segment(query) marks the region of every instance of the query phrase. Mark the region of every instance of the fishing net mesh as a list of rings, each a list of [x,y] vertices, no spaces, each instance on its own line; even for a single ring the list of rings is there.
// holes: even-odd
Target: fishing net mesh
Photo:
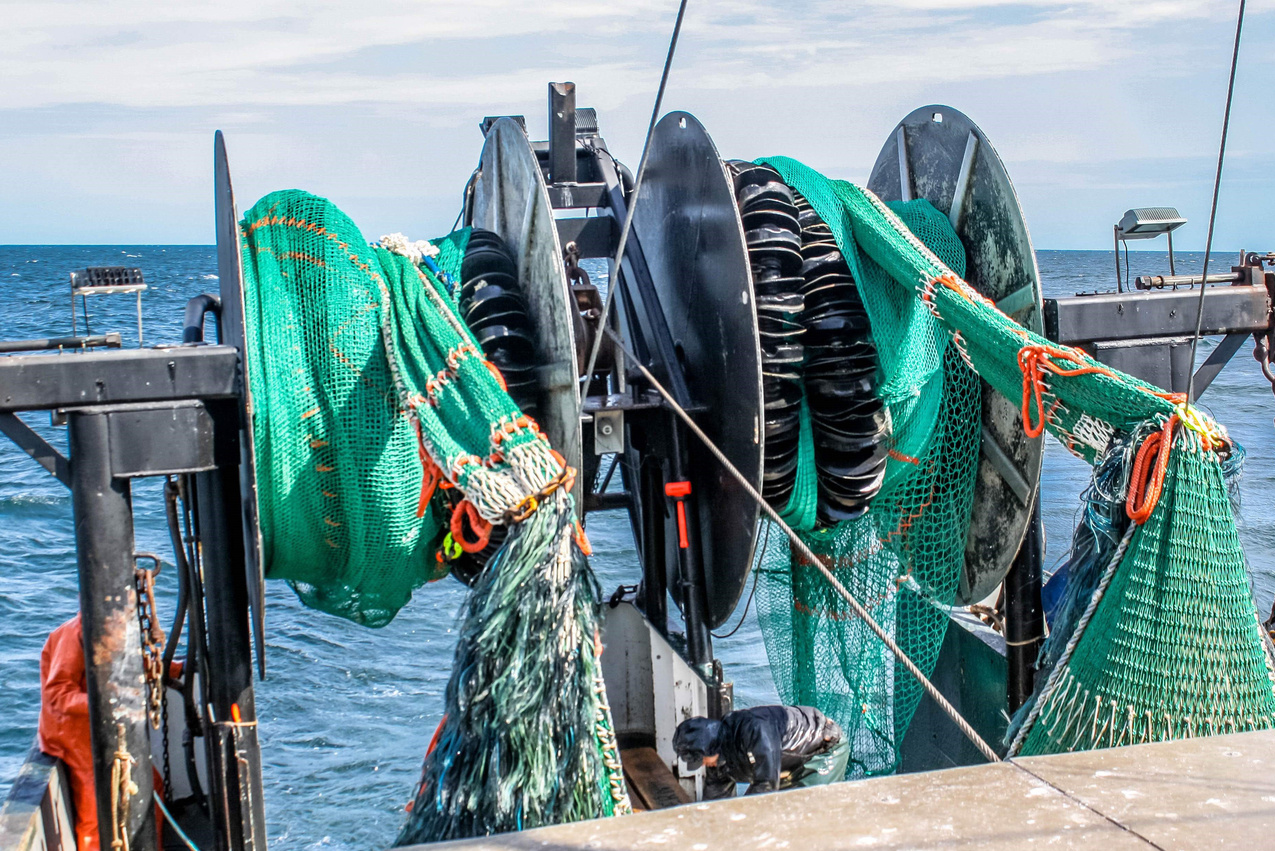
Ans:
[[[387,624],[421,584],[442,576],[432,546],[443,519],[432,509],[416,516],[422,469],[414,426],[401,410],[381,331],[381,293],[366,271],[378,260],[353,223],[328,201],[303,193],[274,193],[255,205],[243,221],[247,364],[253,396],[259,503],[267,577],[287,579],[305,604],[372,627]]]
[[[974,486],[981,407],[980,385],[930,311],[913,296],[892,283],[888,272],[856,245],[835,185],[792,160],[767,159],[828,223],[857,283],[870,319],[883,373],[879,391],[891,418],[891,443],[883,486],[866,516],[816,531],[812,504],[795,511],[803,475],[814,479],[814,456],[804,439],[799,449],[799,486],[784,519],[797,519],[805,541],[924,671],[932,670],[943,638],[962,567]],[[758,612],[778,692],[786,702],[814,705],[837,720],[853,744],[848,777],[889,773],[898,765],[898,746],[923,693],[917,681],[896,665],[894,658],[813,566],[792,555],[788,539],[776,532],[758,564]],[[899,216],[950,267],[964,273],[965,250],[944,216],[925,200],[893,205]]]
[[[570,470],[507,394],[502,380],[460,319],[443,277],[457,278],[469,231],[402,250],[370,245],[346,216],[327,200],[292,189],[267,195],[242,221],[247,338],[266,576],[289,580],[305,603],[373,627],[389,621],[419,585],[443,573],[435,554],[444,525],[469,543],[493,524],[505,524],[510,532],[477,581],[462,617],[438,747],[428,756],[402,842],[449,839],[608,815],[629,809],[598,661],[598,591],[575,519]],[[442,483],[465,496],[448,519]]]
[[[830,180],[788,157],[769,160],[828,224],[859,286],[880,358],[881,395],[891,415],[892,437],[884,486],[865,516],[826,530],[803,526],[803,539],[927,675],[935,665],[962,569],[979,448],[980,377],[1006,397],[1021,402],[1029,435],[1047,429],[1078,456],[1097,462],[1114,437],[1172,420],[1186,426],[1162,448],[1169,463],[1163,495],[1123,558],[1092,623],[1066,665],[1065,687],[1040,700],[1048,725],[1034,725],[1025,752],[1047,752],[1275,724],[1275,693],[1222,475],[1219,428],[1169,394],[1025,330],[963,282],[965,254],[947,219],[924,200],[887,205],[859,186]],[[898,766],[900,746],[921,696],[920,688],[810,564],[794,557],[785,538],[775,534],[758,562],[758,615],[779,694],[786,702],[813,703],[839,722],[852,741],[851,777],[888,773]],[[1071,738],[1046,736],[1046,729],[1064,729]],[[790,504],[787,517],[804,517]],[[1054,723],[1067,715],[1070,728]]]

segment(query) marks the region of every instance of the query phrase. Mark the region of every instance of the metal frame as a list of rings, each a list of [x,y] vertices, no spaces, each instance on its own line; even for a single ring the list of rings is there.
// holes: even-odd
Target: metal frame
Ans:
[[[925,199],[946,215],[964,245],[967,259],[965,277],[971,286],[1026,328],[1039,333],[1042,329],[1040,280],[1031,239],[1014,187],[994,147],[975,123],[953,107],[935,104],[918,108],[904,117],[887,139],[872,170],[867,187],[885,201]],[[1007,574],[1028,530],[1043,454],[1043,440],[1025,437],[1018,404],[1006,399],[982,381],[982,425],[976,491],[957,601],[974,604],[994,591]]]

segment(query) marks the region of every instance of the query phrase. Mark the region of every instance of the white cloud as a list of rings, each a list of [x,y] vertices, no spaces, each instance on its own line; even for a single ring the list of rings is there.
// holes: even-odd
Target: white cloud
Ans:
[[[499,93],[519,89],[518,82],[575,66],[619,97],[650,90],[652,68],[658,68],[675,7],[669,0],[610,3],[562,0],[524,4],[498,0],[443,0],[426,4],[396,0],[375,3],[228,0],[214,3],[133,2],[91,3],[32,2],[0,5],[6,39],[0,47],[0,109],[89,102],[139,106],[336,104],[354,102],[395,102],[422,105],[499,99]],[[831,0],[786,4],[733,0],[723,3],[690,3],[677,69],[681,80],[712,88],[731,88],[742,83],[788,84],[797,79],[822,79],[859,85],[912,81],[974,79],[1100,67],[1145,52],[1142,29],[1166,22],[1225,16],[1231,3],[1178,0],[1124,4],[1047,0],[1010,4],[988,0],[881,0],[852,6]],[[423,70],[401,75],[366,67],[370,51],[403,46],[420,48]],[[508,65],[509,39],[522,39],[515,53],[527,60],[520,67],[493,72],[488,65]],[[473,46],[462,59],[439,47],[459,39]],[[429,64],[431,53],[445,53],[451,61]],[[574,54],[572,44],[588,40],[591,45]]]
[[[478,152],[477,121],[485,114],[525,113],[532,135],[543,134],[546,81],[577,81],[582,105],[599,107],[605,135],[618,156],[636,163],[677,0],[537,0],[380,0],[376,3],[224,0],[220,2],[0,2],[0,158],[23,164],[0,180],[0,242],[61,228],[62,210],[79,205],[106,223],[78,238],[119,240],[137,226],[112,216],[116,198],[182,201],[186,211],[146,225],[132,239],[206,239],[207,157],[213,128],[227,129],[242,203],[285,184],[333,196],[370,229],[431,234],[451,223],[456,196]],[[1074,244],[1089,222],[1108,222],[1110,206],[1177,201],[1182,169],[1211,171],[1235,11],[1234,0],[1018,0],[788,0],[691,0],[664,107],[698,114],[727,157],[787,152],[835,175],[863,181],[894,121],[921,104],[939,102],[960,108],[984,126],[1021,186],[1034,234],[1048,247],[1054,232]],[[1265,54],[1275,0],[1251,0],[1232,148],[1260,161],[1275,152],[1262,124],[1245,118],[1263,98],[1272,60]],[[1131,183],[1122,176],[1133,161],[1160,163]],[[55,197],[46,210],[34,199]]]

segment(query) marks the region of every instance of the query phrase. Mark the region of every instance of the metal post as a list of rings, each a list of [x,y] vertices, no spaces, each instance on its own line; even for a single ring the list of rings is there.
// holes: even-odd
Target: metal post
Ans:
[[[664,514],[656,508],[664,504],[663,479],[658,465],[652,459],[638,460],[638,500],[649,509],[640,513],[642,527],[638,538],[643,549],[642,611],[645,616],[661,635],[667,636],[668,630],[667,601],[667,570]],[[633,485],[626,481],[626,490],[633,494]]]
[[[683,498],[682,517],[687,526],[685,545],[679,539],[677,552],[679,565],[678,576],[683,615],[685,620],[687,651],[690,662],[699,668],[703,675],[710,676],[713,659],[711,632],[707,622],[706,592],[701,548],[699,544],[696,501],[701,495],[692,492]],[[670,413],[671,453],[671,471],[674,482],[686,481],[687,477],[683,458],[683,443],[680,432],[682,426]],[[669,499],[670,508],[676,513],[678,507]],[[678,516],[674,513],[674,521],[678,522]]]
[[[1172,230],[1167,231],[1170,272],[1171,276],[1176,276],[1175,261],[1173,243]]]
[[[1119,242],[1120,230],[1118,224],[1113,227],[1113,240],[1115,260],[1115,265],[1117,281],[1117,292],[1122,291],[1122,275],[1120,261],[1120,247]]]
[[[249,624],[249,605],[239,484],[238,414],[235,402],[208,405],[214,417],[217,467],[210,471],[195,474],[198,531],[204,580],[209,679],[206,691],[211,719],[211,768],[215,831],[219,849],[267,851],[260,760],[252,679],[252,651]]]
[[[129,848],[140,851],[157,849],[145,679],[143,670],[135,581],[133,523],[129,481],[112,475],[110,436],[106,413],[99,409],[83,409],[69,413],[72,496],[77,552],[91,738],[101,849],[111,849],[117,825],[112,820],[112,799]],[[138,791],[129,795],[112,776],[118,753],[132,758],[127,775]],[[127,802],[123,811],[118,807],[121,796]]]
[[[1040,496],[1038,492],[1024,540],[1004,581],[1004,612],[1007,666],[1008,711],[1014,712],[1028,700],[1033,691],[1038,652],[1044,637],[1044,619],[1041,595],[1043,563],[1043,532],[1041,522]]]
[[[571,82],[560,83],[549,83],[549,125],[550,167],[549,182],[554,183],[577,183],[575,108],[575,84]]]

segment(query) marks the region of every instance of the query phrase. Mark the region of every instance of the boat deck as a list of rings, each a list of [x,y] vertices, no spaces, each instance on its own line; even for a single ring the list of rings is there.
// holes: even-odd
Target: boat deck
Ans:
[[[481,851],[514,851],[564,849],[632,849],[655,846],[701,851],[760,849],[988,849],[1158,849],[1269,848],[1275,840],[1275,730],[1056,756],[1024,758],[1000,764],[904,775],[754,797],[688,805],[611,820],[598,820],[433,846]]]

